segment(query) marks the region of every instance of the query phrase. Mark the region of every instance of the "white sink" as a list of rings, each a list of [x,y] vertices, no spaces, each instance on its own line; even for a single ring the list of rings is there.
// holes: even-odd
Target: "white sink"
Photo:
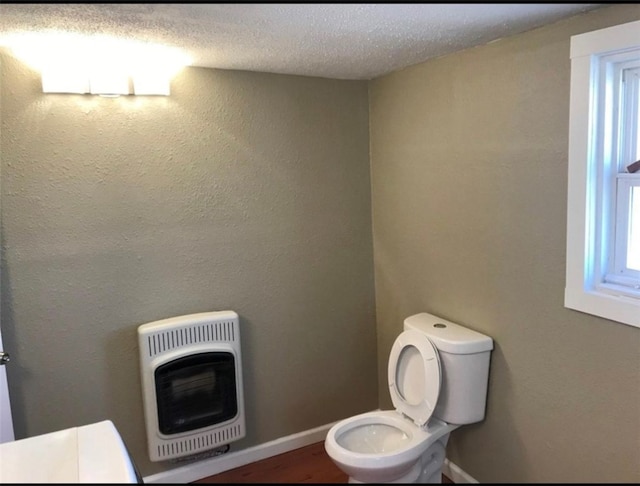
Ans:
[[[6,443],[0,444],[0,483],[139,483],[135,468],[120,435],[110,419],[93,424],[72,428]]]

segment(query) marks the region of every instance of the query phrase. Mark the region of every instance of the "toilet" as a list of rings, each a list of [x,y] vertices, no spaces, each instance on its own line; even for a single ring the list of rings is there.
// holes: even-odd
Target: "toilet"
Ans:
[[[460,426],[483,421],[485,413],[490,356],[494,341],[485,335],[428,313],[420,313],[405,319],[402,333],[396,338],[390,353],[388,367],[389,390],[395,410],[377,411],[360,414],[341,421],[331,427],[325,440],[325,450],[336,465],[348,475],[350,483],[440,483],[448,439],[451,432]]]

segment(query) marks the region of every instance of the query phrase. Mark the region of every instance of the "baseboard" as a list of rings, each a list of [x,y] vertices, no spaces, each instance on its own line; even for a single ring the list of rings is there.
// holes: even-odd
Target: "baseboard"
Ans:
[[[448,459],[445,458],[443,469],[443,474],[453,481],[455,483],[469,483],[478,484],[479,482],[474,478]]]
[[[145,483],[189,483],[264,459],[300,448],[324,440],[329,430],[336,422],[281,438],[236,452],[228,453],[220,456],[179,467],[142,478]]]
[[[336,422],[284,437],[246,449],[190,464],[152,475],[143,478],[145,483],[189,483],[264,459],[271,457],[319,442],[324,440],[329,430]],[[478,484],[477,480],[448,459],[444,459],[443,474],[456,483],[465,483]]]

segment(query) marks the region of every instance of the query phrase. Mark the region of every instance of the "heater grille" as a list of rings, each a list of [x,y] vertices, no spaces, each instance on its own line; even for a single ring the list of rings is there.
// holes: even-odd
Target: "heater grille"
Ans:
[[[183,325],[178,328],[160,331],[147,335],[147,352],[149,357],[153,357],[162,353],[193,344],[215,342],[236,342],[236,323],[232,321],[227,321],[217,322],[213,321],[195,325]]]
[[[244,437],[246,433],[245,426],[241,364],[239,320],[237,314],[231,311],[219,311],[175,317],[138,326],[138,335],[145,418],[150,460],[157,461],[181,457],[212,449]]]
[[[195,437],[188,437],[181,440],[175,440],[157,445],[157,456],[160,458],[170,458],[193,454],[203,451],[211,449],[220,445],[228,443],[244,436],[244,429],[239,425],[235,425],[224,429],[206,434],[202,434]]]

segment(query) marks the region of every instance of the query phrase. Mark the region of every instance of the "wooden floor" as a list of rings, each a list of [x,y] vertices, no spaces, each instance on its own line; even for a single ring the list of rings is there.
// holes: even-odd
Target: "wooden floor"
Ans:
[[[348,476],[337,467],[325,452],[323,441],[314,444],[253,463],[196,481],[195,483],[348,483]],[[453,483],[444,474],[442,483]]]

